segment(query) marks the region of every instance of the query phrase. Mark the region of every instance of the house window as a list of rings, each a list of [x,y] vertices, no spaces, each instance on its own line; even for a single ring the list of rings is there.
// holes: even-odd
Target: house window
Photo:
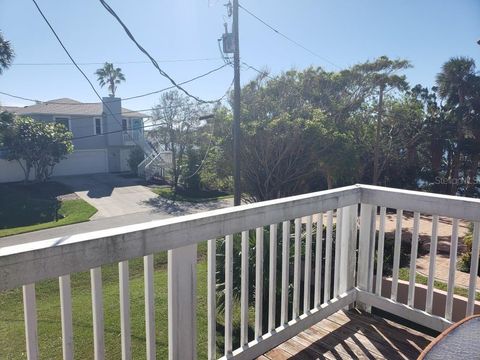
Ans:
[[[127,119],[122,119],[122,129],[123,131],[127,131]]]
[[[65,126],[65,127],[68,131],[72,130],[70,128],[70,119],[66,117],[55,117],[54,119],[55,123],[61,124]]]
[[[94,134],[97,135],[101,135],[103,132],[102,119],[100,118],[94,118]]]

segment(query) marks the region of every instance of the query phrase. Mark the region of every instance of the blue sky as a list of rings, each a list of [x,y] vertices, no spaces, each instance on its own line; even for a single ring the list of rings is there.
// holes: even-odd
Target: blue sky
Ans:
[[[406,72],[411,84],[433,85],[436,74],[444,62],[453,56],[469,56],[475,59],[480,71],[480,46],[475,43],[480,37],[480,0],[408,0],[398,1],[376,0],[256,0],[243,0],[239,2],[279,30],[340,67],[344,67],[383,55],[409,59],[415,67]],[[216,39],[223,33],[223,22],[228,20],[224,6],[225,0],[144,0],[140,1],[110,0],[110,4],[127,24],[140,43],[158,60],[191,59],[211,59],[199,61],[177,62],[159,62],[163,69],[178,81],[183,81],[208,71],[222,64]],[[30,0],[0,0],[0,29],[11,42],[16,52],[15,64],[0,77],[0,91],[42,100],[67,97],[87,102],[96,101],[96,97],[85,81],[73,66],[41,66],[19,65],[26,63],[64,63],[69,61],[43,21]],[[123,62],[147,60],[130,41],[111,15],[107,13],[97,0],[68,1],[38,0],[40,6],[74,57],[79,62]],[[311,65],[336,70],[334,66],[295,46],[273,32],[241,10],[240,15],[240,47],[242,60],[257,68],[267,68],[274,74],[293,68],[301,69]],[[118,97],[127,97],[159,89],[171,85],[149,64],[120,64],[127,79],[117,90]],[[208,77],[185,86],[192,93],[206,99],[220,98],[232,81],[233,70],[228,67]],[[157,95],[124,102],[124,106],[134,110],[149,108],[159,101]],[[0,103],[4,105],[26,105],[30,103],[0,95]],[[244,69],[241,74],[243,84],[257,75],[253,70]],[[97,85],[94,73],[98,65],[84,65],[83,69]],[[107,89],[98,89],[102,95],[107,95]]]

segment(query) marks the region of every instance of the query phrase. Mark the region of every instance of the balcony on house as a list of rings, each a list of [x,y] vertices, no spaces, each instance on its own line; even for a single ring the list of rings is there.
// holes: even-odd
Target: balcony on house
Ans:
[[[342,188],[145,223],[0,249],[0,290],[23,289],[17,305],[24,315],[15,319],[24,323],[25,348],[15,350],[31,359],[42,358],[42,350],[55,345],[42,343],[47,335],[38,332],[40,322],[58,322],[58,341],[59,353],[65,359],[72,359],[77,348],[90,346],[94,359],[115,358],[131,359],[133,350],[140,353],[132,358],[153,359],[168,355],[169,359],[224,358],[240,359],[385,358],[415,358],[434,336],[456,321],[480,311],[476,296],[479,244],[480,200],[363,185]],[[452,222],[451,231],[448,287],[445,291],[436,289],[432,275],[426,284],[417,284],[415,275],[421,216],[431,216],[429,274],[435,274],[439,222],[448,217]],[[468,288],[464,297],[454,294],[459,220],[473,223],[472,257]],[[103,292],[102,269],[117,264],[119,333],[116,337],[104,314],[116,307]],[[58,319],[44,319],[39,301],[42,295],[38,289],[44,281],[58,281]],[[167,251],[168,267],[164,293],[159,293],[159,279],[154,268],[155,256]],[[408,236],[410,245],[409,278],[402,280],[400,275],[402,243]],[[90,289],[75,290],[74,274],[89,271]],[[75,333],[81,327],[92,332],[91,343],[77,343]],[[387,240],[391,240],[392,256],[391,272],[383,273]],[[396,219],[393,239],[385,238],[386,217]],[[91,313],[91,324],[75,322],[80,308]],[[411,233],[402,232],[403,214],[412,214]],[[132,301],[142,302],[142,313],[131,312]],[[129,273],[134,266],[141,269],[135,283]],[[168,306],[165,314],[156,313],[161,303]],[[106,344],[114,335],[118,350]],[[140,333],[131,333],[138,325],[143,329]],[[81,304],[74,298],[80,294],[84,297]],[[164,324],[168,331],[159,331],[160,324]],[[202,246],[206,256],[200,255]]]
[[[122,121],[122,131],[123,141],[125,145],[135,145],[138,141],[143,140],[143,123],[141,119],[131,118],[123,118]]]

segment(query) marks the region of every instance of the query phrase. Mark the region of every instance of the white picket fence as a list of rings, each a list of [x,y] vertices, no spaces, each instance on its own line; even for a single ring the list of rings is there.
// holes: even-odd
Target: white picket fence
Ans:
[[[476,275],[478,267],[480,200],[361,185],[342,188],[151,222],[0,249],[0,291],[23,286],[26,343],[28,359],[39,359],[36,315],[35,284],[46,279],[59,278],[64,359],[73,359],[72,304],[70,274],[90,270],[91,280],[95,359],[104,359],[105,351],[101,266],[118,262],[119,273],[122,359],[131,359],[131,344],[129,300],[129,259],[144,258],[146,359],[155,359],[156,352],[153,275],[153,254],[168,250],[168,343],[169,359],[193,359],[197,358],[196,335],[197,243],[208,240],[208,358],[253,359],[342,308],[356,306],[369,311],[373,306],[438,331],[445,329],[451,322],[454,282],[453,270],[450,278],[444,316],[432,315],[433,277],[429,280],[426,303],[414,308],[415,280],[415,261],[411,260],[408,305],[397,301],[402,221],[403,210],[414,211],[412,259],[416,258],[420,213],[433,215],[430,273],[435,273],[438,215],[453,218],[452,248],[456,249],[458,237],[458,218],[474,222],[474,236],[470,283],[466,315],[474,313]],[[385,234],[386,208],[397,210],[391,297],[381,296],[383,250]],[[216,283],[224,283],[224,351],[217,354],[216,341]],[[233,349],[233,276],[241,276],[240,317],[240,346]],[[277,295],[274,285],[263,289],[264,235],[269,230],[268,284],[276,284],[277,272],[281,277],[281,293]],[[216,278],[218,238],[225,238],[225,279]],[[249,306],[249,285],[253,281],[255,301],[254,339],[248,338]],[[255,277],[249,279],[249,233],[255,229]],[[241,242],[241,274],[233,274],[233,250],[235,241]],[[375,238],[377,209],[380,213],[378,242]],[[268,316],[263,318],[263,306],[268,307]],[[455,254],[451,260],[451,269],[455,269]],[[277,296],[281,307],[277,312]],[[264,305],[264,291],[268,301]],[[290,259],[293,254],[293,267]]]

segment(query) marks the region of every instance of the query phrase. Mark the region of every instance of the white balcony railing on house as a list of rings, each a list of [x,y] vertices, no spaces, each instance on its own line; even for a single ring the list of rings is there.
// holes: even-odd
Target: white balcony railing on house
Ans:
[[[122,358],[131,359],[128,260],[143,256],[144,266],[146,339],[147,359],[155,359],[155,333],[153,277],[153,253],[168,250],[168,341],[169,359],[196,359],[196,286],[197,243],[208,240],[208,276],[208,358],[213,359],[220,357],[251,360],[339,310],[353,304],[366,309],[375,307],[438,331],[445,329],[451,323],[454,294],[454,275],[459,219],[474,222],[473,252],[467,303],[465,315],[473,314],[475,307],[476,276],[478,269],[480,206],[479,200],[368,186],[358,185],[343,188],[146,223],[0,249],[0,291],[23,286],[26,343],[28,359],[39,358],[36,315],[35,283],[46,279],[59,278],[64,359],[73,359],[72,311],[70,274],[90,269],[92,296],[92,304],[95,359],[102,359],[105,355],[101,265],[119,263],[119,274]],[[415,300],[415,261],[411,260],[407,304],[397,302],[403,210],[414,211],[412,259],[416,259],[416,245],[418,241],[419,214],[433,215],[430,273],[435,273],[438,215],[453,218],[451,270],[444,313],[433,315],[432,308],[434,296],[433,277],[429,280],[425,303],[419,306]],[[393,268],[390,297],[382,296],[382,267],[386,208],[397,209],[397,224],[395,233]],[[241,295],[240,348],[233,349],[233,241],[241,241],[241,275]],[[216,285],[224,282],[225,289],[224,352],[216,354]],[[263,291],[268,292],[268,302],[255,301],[255,340],[248,340],[249,301],[248,292],[250,281],[255,283],[255,299],[263,299]],[[264,233],[267,228],[270,236],[268,274],[270,284],[277,282],[277,271],[281,279],[281,293],[277,295],[274,287],[263,288]],[[216,279],[216,239],[225,236],[225,279]],[[256,235],[255,257],[256,265],[255,278],[248,278],[249,231],[255,229]],[[378,243],[375,239],[376,210],[380,209]],[[314,230],[323,227],[325,213],[326,237],[322,240],[323,232]],[[293,287],[293,304],[289,304],[289,286]],[[293,266],[290,266],[290,244],[293,244]],[[262,318],[263,306],[268,307],[268,317]],[[338,222],[334,229],[334,214]],[[281,251],[275,250],[281,242]]]

